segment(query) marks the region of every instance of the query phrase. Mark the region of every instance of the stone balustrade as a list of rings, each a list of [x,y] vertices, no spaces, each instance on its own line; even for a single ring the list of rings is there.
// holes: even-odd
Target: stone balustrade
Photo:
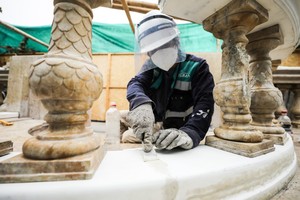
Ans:
[[[278,110],[279,113],[281,109],[287,109],[290,117],[291,117],[293,127],[298,128],[300,127],[300,68],[299,66],[289,67],[279,66],[275,72],[274,70],[273,77],[273,81],[275,85],[279,88],[284,95],[283,94],[285,104],[281,106]]]

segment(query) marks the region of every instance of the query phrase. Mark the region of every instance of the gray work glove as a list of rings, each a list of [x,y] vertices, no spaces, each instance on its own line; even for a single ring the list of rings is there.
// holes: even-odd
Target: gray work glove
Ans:
[[[193,147],[193,143],[192,139],[188,136],[188,134],[183,131],[174,128],[170,128],[170,129],[161,130],[155,133],[154,136],[155,146],[159,149],[165,149],[170,150],[176,147],[180,147],[184,149],[190,149]]]
[[[154,113],[153,115],[152,107],[150,103],[146,103],[148,104],[143,104],[137,107],[128,113],[126,119],[133,130],[134,133],[138,139],[139,139],[143,142],[144,146],[144,151],[147,152],[151,151],[153,147],[152,143],[153,135]]]

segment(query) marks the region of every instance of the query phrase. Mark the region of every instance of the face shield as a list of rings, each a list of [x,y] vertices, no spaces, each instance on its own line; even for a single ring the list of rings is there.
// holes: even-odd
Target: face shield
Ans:
[[[167,71],[176,63],[184,61],[186,56],[180,47],[179,34],[176,24],[173,19],[167,16],[162,14],[158,11],[151,11],[145,15],[147,16],[136,26],[136,32],[135,37],[136,41],[135,50],[135,62],[136,72],[141,73],[152,69],[157,67],[163,70]]]

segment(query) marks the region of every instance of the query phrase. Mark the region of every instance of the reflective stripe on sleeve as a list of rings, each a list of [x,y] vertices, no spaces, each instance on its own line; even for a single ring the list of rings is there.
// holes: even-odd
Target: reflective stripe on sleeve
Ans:
[[[193,106],[191,106],[191,107],[186,110],[187,111],[179,112],[167,110],[166,115],[165,113],[165,118],[176,117],[182,117],[182,118],[187,116],[191,114],[193,111]]]

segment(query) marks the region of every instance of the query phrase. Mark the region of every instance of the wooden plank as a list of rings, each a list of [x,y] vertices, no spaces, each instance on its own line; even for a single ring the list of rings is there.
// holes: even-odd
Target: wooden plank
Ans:
[[[135,75],[134,60],[134,56],[132,55],[127,55],[113,54],[112,57],[112,64],[111,79],[111,83],[110,87],[127,87],[127,85],[131,78]]]
[[[103,81],[103,87],[106,87],[106,81],[107,83],[106,77],[107,79],[108,63],[108,58],[107,60],[108,54],[95,54],[97,55],[93,55],[93,63],[97,65],[98,68],[102,75]]]
[[[101,121],[105,121],[105,114],[107,109],[105,103],[107,97],[105,92],[103,92],[100,96],[94,103],[92,107],[92,111],[91,118],[92,120]],[[128,110],[129,108],[129,104],[126,98],[126,94],[127,90],[126,88],[116,89],[110,88],[110,93],[108,94],[109,96],[108,98],[116,102],[118,110]]]
[[[110,95],[109,96],[110,92],[111,80],[112,62],[112,58],[111,54],[108,54],[108,67],[107,78],[106,76],[107,80],[105,92],[106,94],[105,109],[106,110],[107,110],[110,104],[110,97],[109,99]]]
[[[127,91],[126,87],[125,89],[112,89],[111,87],[110,94],[110,99],[114,101],[115,102],[116,102],[118,110],[128,110],[129,108],[129,103],[126,98]]]

